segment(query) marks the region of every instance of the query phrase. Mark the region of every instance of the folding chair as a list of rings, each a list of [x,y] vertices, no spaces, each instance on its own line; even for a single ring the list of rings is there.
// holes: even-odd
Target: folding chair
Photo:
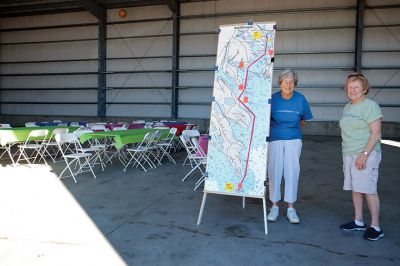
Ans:
[[[70,126],[80,126],[79,123],[79,122],[74,121],[70,123]]]
[[[89,141],[91,140],[87,141],[88,145],[84,146],[81,145],[80,150],[78,151],[85,153],[93,153],[93,156],[90,161],[93,166],[97,164],[101,167],[101,168],[103,172],[106,166],[104,162],[104,159],[106,155],[105,152],[106,148],[106,144],[105,143],[101,143],[97,140]],[[93,130],[87,129],[79,129],[74,132],[74,133],[79,140],[81,136],[86,133],[93,133]]]
[[[127,130],[128,128],[124,126],[120,127],[115,127],[114,126],[113,131],[122,131],[120,130],[124,131],[122,130]]]
[[[44,148],[44,152],[43,152],[46,156],[46,154],[52,159],[53,163],[56,163],[56,160],[55,160],[57,156],[60,152],[58,148],[57,142],[55,140],[55,135],[58,134],[63,134],[68,133],[69,129],[67,128],[58,128],[54,129],[51,135],[47,141],[43,143]]]
[[[92,154],[90,153],[81,152],[82,148],[78,138],[74,133],[67,133],[63,134],[56,134],[55,138],[65,162],[66,166],[59,176],[59,180],[68,169],[75,183],[77,183],[75,176],[81,173],[86,172],[91,172],[94,178],[97,178],[92,168],[90,161]],[[68,144],[71,151],[70,153],[65,153],[62,147],[64,144]],[[69,177],[68,175],[64,177]]]
[[[25,125],[25,127],[40,127],[35,123],[37,122],[26,122]]]
[[[200,180],[202,179],[205,174],[201,166],[205,166],[206,162],[206,157],[204,153],[198,144],[198,141],[196,137],[192,137],[188,139],[185,139],[185,137],[181,135],[180,137],[184,143],[186,149],[188,154],[188,159],[190,160],[192,168],[185,176],[182,180],[182,182],[186,180],[190,175],[192,173],[197,169],[201,172],[202,176],[200,178],[196,183],[196,185],[195,190],[201,184]]]
[[[151,140],[151,144],[149,145],[150,153],[149,153],[154,159],[154,160],[153,164],[156,166],[161,165],[161,161],[160,158],[162,153],[161,150],[160,146],[156,145],[162,142],[161,138],[163,134],[163,130],[160,129],[167,129],[163,127],[160,127],[158,131],[157,129],[154,133],[153,139]],[[156,161],[157,163],[157,164],[155,163]]]
[[[105,131],[109,129],[106,129],[106,126],[101,124],[92,124],[94,125],[90,125],[89,128],[94,131]]]
[[[0,150],[5,150],[1,153],[0,158],[0,159],[10,150],[7,150],[11,147],[9,147],[10,145],[8,144],[4,146],[0,146]],[[9,124],[0,124],[0,128],[11,128],[11,125]]]
[[[166,138],[160,143],[159,143],[155,145],[159,146],[161,153],[160,162],[166,156],[172,163],[176,164],[175,160],[171,157],[170,153],[174,147],[174,140],[177,130],[177,128],[170,128],[169,132]]]
[[[183,140],[182,138],[180,138],[181,142],[180,143],[185,149],[186,151],[188,147],[186,145],[190,140],[190,138],[195,137],[200,137],[200,132],[197,130],[183,130],[181,136],[183,136]],[[183,164],[184,165],[186,165],[186,161],[189,159],[190,164],[193,168],[193,165],[189,157],[187,156],[184,161]],[[189,155],[189,153],[187,150],[188,153]]]
[[[112,138],[107,138],[104,143],[105,147],[104,154],[105,159],[105,163],[111,163],[112,165],[112,160],[114,157],[118,157],[119,161],[125,166],[127,162],[126,155],[123,148],[119,149],[116,148],[114,142]],[[128,130],[128,128],[126,124],[122,125],[124,126],[118,127],[113,127],[112,130],[115,131],[121,131]],[[112,155],[107,155],[110,153]]]
[[[46,138],[48,134],[48,130],[46,129],[38,129],[36,130],[32,130],[29,134],[24,144],[20,145],[18,145],[19,151],[20,153],[16,162],[18,164],[20,160],[24,160],[27,161],[30,166],[32,164],[31,163],[29,159],[33,159],[33,164],[39,156],[45,163],[47,166],[47,163],[44,156],[44,146],[43,144],[46,140]],[[27,151],[29,150],[30,150],[32,151],[31,156],[33,157],[28,157]]]
[[[152,139],[154,138],[155,132],[147,132],[142,141],[140,142],[138,146],[131,148],[126,149],[128,153],[131,157],[123,170],[125,172],[126,172],[128,167],[131,163],[133,160],[134,162],[132,166],[137,166],[135,167],[141,166],[142,168],[145,172],[149,169],[154,168],[155,168],[155,166],[148,156],[151,151],[150,145],[152,144]],[[147,169],[145,166],[146,162],[149,166],[150,167]]]
[[[200,168],[203,167],[205,171],[207,160],[207,156],[204,151],[200,145],[199,139],[195,138],[191,138],[190,141],[191,139],[192,144],[196,151],[196,156],[197,160],[195,161],[199,164],[195,166],[198,167],[202,174],[200,178],[196,181],[194,190],[196,190],[205,180],[206,176],[205,172]]]

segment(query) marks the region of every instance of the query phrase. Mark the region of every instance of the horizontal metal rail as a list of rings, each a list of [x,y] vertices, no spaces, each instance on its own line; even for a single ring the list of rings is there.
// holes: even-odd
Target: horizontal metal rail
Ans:
[[[1,88],[0,87],[0,91],[70,91],[89,90],[96,90],[99,88],[95,87],[75,88],[70,88],[72,87],[66,88],[3,88],[5,87]]]
[[[25,41],[19,42],[4,42],[0,43],[0,46],[15,45],[31,45],[38,44],[57,43],[62,43],[79,42],[98,41],[98,39],[96,38],[84,38],[82,39],[77,39],[59,40],[55,40],[37,41],[31,41],[23,42]]]
[[[85,27],[92,26],[98,26],[98,23],[81,23],[77,24],[68,24],[60,25],[44,26],[28,27],[12,28],[8,28],[0,29],[0,33],[3,32],[25,31],[40,30],[54,29],[67,28]]]
[[[267,9],[269,10],[246,11],[240,12],[218,13],[213,13],[194,15],[186,15],[180,16],[181,21],[182,20],[196,19],[209,18],[223,17],[242,16],[255,15],[276,14],[299,13],[310,13],[321,12],[344,11],[356,11],[356,6],[344,6],[340,7],[334,7],[312,8],[305,8],[291,9],[275,10]]]
[[[73,62],[98,61],[98,58],[84,58],[80,59],[63,59],[43,60],[21,61],[0,61],[0,64],[23,64],[46,63],[52,63]],[[352,54],[356,51],[348,50],[343,51],[281,51],[283,52],[276,51],[275,56],[291,55],[319,55],[342,54]],[[108,60],[135,60],[158,59],[168,59],[173,57],[170,55],[159,55],[155,56],[135,57],[112,57],[106,59]],[[215,57],[215,54],[183,54],[178,57],[183,58],[196,58]],[[400,52],[400,48],[396,50],[392,49],[390,50],[364,50],[363,53],[396,53]]]
[[[75,62],[94,61],[98,61],[98,59],[96,58],[91,58],[93,59],[87,58],[84,58],[80,59],[63,59],[45,60],[26,61],[0,61],[0,64],[25,64],[44,63],[58,63],[71,62]]]
[[[94,26],[98,26],[97,22],[93,23],[89,23],[71,24],[58,25],[46,26],[26,27],[14,28],[8,28],[0,29],[0,32],[4,32],[23,31],[42,30],[53,29],[66,28],[83,27]],[[166,17],[164,18],[143,19],[139,20],[130,20],[118,21],[108,22],[107,25],[129,24],[134,23],[147,23],[152,22],[165,21],[172,20],[172,18],[170,17]]]
[[[17,73],[0,73],[0,77],[10,77],[29,76],[52,76],[71,75],[96,75],[99,73],[97,72],[55,72],[51,73],[45,72],[47,73]]]

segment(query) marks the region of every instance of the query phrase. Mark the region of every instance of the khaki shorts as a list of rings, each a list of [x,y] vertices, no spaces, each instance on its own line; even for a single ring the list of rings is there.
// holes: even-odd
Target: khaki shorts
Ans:
[[[344,183],[343,188],[345,190],[350,190],[354,192],[369,194],[377,194],[377,186],[379,171],[379,166],[381,159],[381,151],[372,151],[369,155],[367,160],[365,169],[361,170],[357,169],[355,164],[357,159],[360,155],[344,155],[343,158]]]

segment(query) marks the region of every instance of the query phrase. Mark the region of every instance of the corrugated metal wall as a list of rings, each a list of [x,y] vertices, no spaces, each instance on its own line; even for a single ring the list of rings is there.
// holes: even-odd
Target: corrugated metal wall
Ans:
[[[236,23],[276,21],[278,25],[274,81],[282,70],[289,67],[299,71],[298,90],[309,98],[316,121],[336,121],[340,118],[343,105],[347,101],[343,88],[345,77],[355,68],[356,18],[356,1],[300,1],[252,0],[244,5],[242,0],[215,1],[181,4],[179,55],[179,99],[178,112],[179,118],[209,118],[216,49],[218,37],[216,31],[219,25]],[[58,115],[95,116],[97,112],[98,31],[97,20],[87,12],[8,18],[1,19],[0,72],[1,114],[30,115]],[[107,116],[151,117],[156,118],[169,117],[171,113],[172,14],[166,5],[149,7],[127,8],[128,16],[124,19],[118,18],[118,10],[108,10],[107,43]],[[400,15],[400,7],[380,8],[371,8],[372,6],[389,4],[400,5],[400,1],[369,1],[364,12],[364,28],[362,62],[363,71],[374,87],[370,94],[383,108],[385,121],[400,122]]]

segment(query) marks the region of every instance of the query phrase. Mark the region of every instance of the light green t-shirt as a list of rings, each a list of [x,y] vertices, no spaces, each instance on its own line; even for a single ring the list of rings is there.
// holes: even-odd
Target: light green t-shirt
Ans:
[[[342,117],[340,121],[340,125],[342,138],[342,151],[343,155],[353,155],[361,153],[364,149],[368,141],[371,134],[371,131],[369,127],[370,123],[382,117],[382,113],[379,105],[375,102],[367,98],[365,98],[361,103],[355,104],[348,103],[344,108]],[[374,150],[381,150],[380,143],[380,139],[376,145]]]

